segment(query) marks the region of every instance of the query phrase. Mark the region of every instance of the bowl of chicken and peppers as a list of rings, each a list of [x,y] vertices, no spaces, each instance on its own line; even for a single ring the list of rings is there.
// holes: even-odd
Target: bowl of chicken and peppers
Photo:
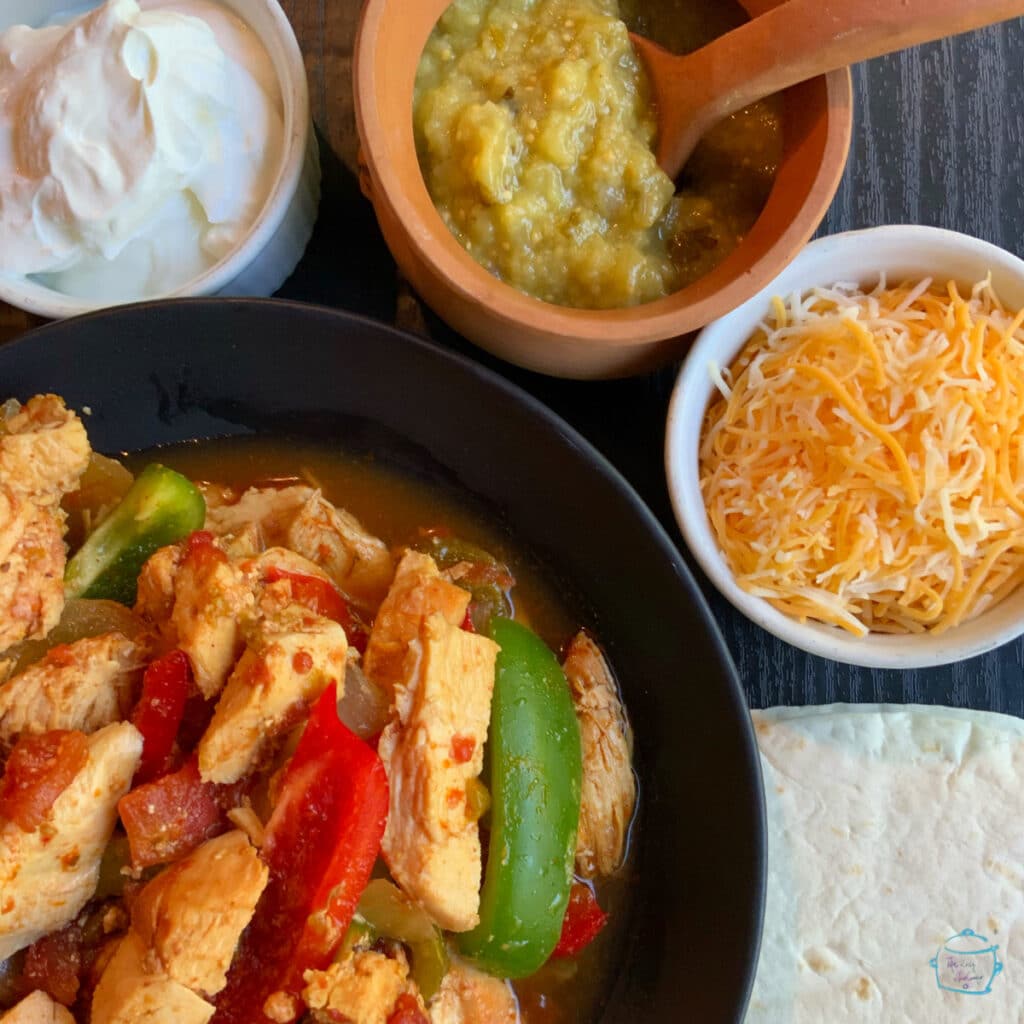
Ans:
[[[105,415],[52,391],[14,393],[0,409],[0,490],[6,515],[0,585],[0,1004],[12,1024],[35,1019],[122,1024],[144,1019],[189,1022],[331,1021],[358,1024],[504,1024],[616,1018],[616,965],[657,910],[636,905],[646,856],[642,821],[646,800],[661,801],[662,787],[647,789],[634,757],[634,712],[621,683],[617,629],[605,640],[599,615],[587,614],[545,562],[423,479],[396,483],[386,468],[333,470],[334,453],[299,442],[208,440],[205,461],[189,449],[156,449],[118,459],[99,453],[91,427]]]

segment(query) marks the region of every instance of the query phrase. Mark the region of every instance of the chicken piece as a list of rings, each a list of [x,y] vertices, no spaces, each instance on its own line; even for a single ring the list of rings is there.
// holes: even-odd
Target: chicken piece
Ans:
[[[402,557],[390,587],[376,615],[363,658],[363,669],[370,680],[390,694],[408,674],[406,663],[411,642],[418,637],[422,623],[431,613],[439,613],[452,625],[459,626],[464,620],[471,596],[468,592],[443,578],[432,557],[409,549]]]
[[[250,585],[240,570],[224,558],[194,558],[186,555],[175,577],[175,599],[171,619],[171,630],[177,644],[189,658],[197,687],[207,700],[219,694],[244,645],[242,626],[246,617],[254,613],[255,599]]]
[[[239,560],[258,556],[262,550],[263,544],[258,525],[254,523],[250,523],[234,534],[221,536],[220,543],[222,548],[230,561],[234,562]]]
[[[137,593],[134,613],[157,629],[172,642],[176,642],[176,637],[172,636],[171,617],[175,602],[175,582],[185,554],[184,544],[173,544],[161,548],[154,552],[141,568],[137,583]]]
[[[144,941],[135,930],[129,930],[120,941],[114,954],[104,969],[94,993],[90,1020],[92,1024],[207,1024],[215,1012],[214,1006],[186,987],[158,970],[151,969],[150,953]]]
[[[89,460],[90,449],[82,422],[54,395],[36,396],[12,415],[0,421],[0,652],[25,639],[41,638],[58,623],[64,604],[63,581],[65,551],[62,539],[66,517],[59,506],[62,495],[76,488]]]
[[[614,872],[621,862],[636,799],[636,783],[631,761],[631,733],[611,671],[600,649],[591,637],[581,631],[571,641],[563,667],[571,687],[580,728],[583,763],[580,816],[576,855],[576,871],[584,877],[606,876]]]
[[[251,586],[263,585],[262,581],[275,570],[281,573],[313,577],[335,585],[323,568],[301,555],[287,548],[276,546],[272,546],[250,558],[244,558],[238,563],[239,567],[250,581]]]
[[[66,555],[63,537],[65,518],[59,507],[41,507],[0,482],[0,652],[23,640],[42,638],[57,625],[64,607],[64,590],[63,579]]]
[[[303,484],[280,488],[249,488],[235,503],[215,505],[207,510],[206,528],[218,536],[233,538],[232,544],[244,537],[243,550],[255,546],[257,550],[272,547],[290,548],[324,569],[332,581],[349,595],[370,606],[375,606],[387,588],[393,569],[390,553],[382,541],[368,533],[351,513],[337,508],[324,498],[319,491]]]
[[[154,969],[209,999],[226,985],[226,976],[241,935],[251,919],[268,878],[268,870],[243,832],[234,830],[210,840],[150,881],[132,905],[132,926],[151,952],[146,962],[156,965]]]
[[[92,1024],[137,1024],[142,1021],[206,1024],[215,1009],[205,998],[222,990],[239,940],[250,920],[268,879],[268,870],[242,831],[233,831],[210,840],[149,882],[133,902],[131,927],[102,972],[93,1000]]]
[[[489,975],[458,959],[453,959],[440,988],[429,1008],[429,1024],[519,1024],[520,1018],[518,1002],[509,982]]]
[[[328,1023],[342,1020],[350,1024],[386,1024],[394,1012],[399,998],[404,995],[412,996],[421,1012],[426,1011],[415,984],[408,978],[408,966],[403,959],[393,959],[381,953],[372,951],[357,951],[323,971],[307,971],[305,975],[306,987],[303,991],[303,999],[312,1012],[313,1021]]]
[[[0,746],[11,746],[22,732],[40,733],[54,729],[79,730],[88,734],[128,716],[148,657],[147,647],[116,632],[112,632],[52,647],[41,660],[24,669],[0,688]]]
[[[387,771],[390,789],[390,810],[381,850],[395,880],[407,894],[420,903],[443,929],[466,932],[478,923],[481,874],[481,849],[477,822],[469,814],[466,783],[480,775],[493,691],[497,645],[488,638],[463,631],[436,612],[424,621],[419,635],[410,646],[410,677],[396,688],[398,719],[390,722],[381,735],[378,750]]]
[[[87,467],[91,450],[84,427],[76,414],[66,408],[62,399],[54,395],[36,395],[0,425],[0,480],[6,490],[31,498],[39,507],[56,506],[64,494],[77,488],[79,479]]]
[[[282,488],[249,488],[235,501],[229,504],[208,505],[205,528],[217,536],[236,535],[254,525],[258,528],[261,548],[284,545],[287,528],[303,505],[316,493],[312,487],[304,485],[294,485]]]
[[[394,570],[390,552],[383,542],[366,531],[357,518],[344,509],[338,509],[316,491],[295,515],[286,532],[285,545],[320,565],[343,591],[365,604],[376,606],[388,589]]]
[[[24,832],[11,821],[0,822],[0,961],[71,921],[91,898],[97,885],[101,858],[117,819],[117,802],[128,790],[142,751],[142,737],[136,728],[128,722],[109,725],[89,737],[88,761],[50,808],[49,820],[32,832]]]
[[[64,1006],[54,1001],[47,993],[37,989],[0,1017],[0,1024],[75,1024],[72,1014]]]
[[[251,771],[274,742],[294,727],[329,684],[337,681],[339,699],[343,690],[348,645],[344,630],[339,624],[292,603],[257,621],[248,630],[246,648],[220,696],[212,721],[201,739],[198,750],[200,773],[205,781],[233,783]],[[262,610],[275,603],[276,583],[260,606]]]

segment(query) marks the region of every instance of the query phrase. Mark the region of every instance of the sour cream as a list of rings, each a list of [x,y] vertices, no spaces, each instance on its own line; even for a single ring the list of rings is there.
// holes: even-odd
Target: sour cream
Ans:
[[[158,0],[140,5],[134,0],[112,0],[67,24],[34,29],[17,25],[0,35],[0,274],[26,276],[65,294],[104,301],[127,301],[174,290],[215,264],[240,242],[266,202],[279,168],[283,142],[283,101],[271,59],[253,31],[228,10],[212,0]]]

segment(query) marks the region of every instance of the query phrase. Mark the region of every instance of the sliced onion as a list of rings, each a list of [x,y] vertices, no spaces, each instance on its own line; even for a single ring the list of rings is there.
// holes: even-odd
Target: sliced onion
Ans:
[[[68,514],[68,532],[67,541],[72,550],[80,546],[89,535],[121,500],[131,487],[134,480],[133,474],[116,460],[92,451],[88,465],[79,482],[79,488],[65,497],[63,505]]]
[[[104,600],[70,599],[66,603],[61,619],[55,628],[43,639],[23,641],[4,652],[4,660],[14,660],[10,675],[15,674],[40,659],[52,648],[61,644],[68,644],[87,637],[93,637],[112,632],[119,632],[133,640],[145,632],[146,626],[130,609],[117,602]]]
[[[0,434],[7,433],[7,421],[14,417],[21,409],[21,404],[15,399],[12,398],[0,403]]]
[[[364,740],[377,736],[382,731],[388,720],[390,701],[384,690],[368,679],[356,660],[350,658],[347,663],[343,698],[338,702],[338,715],[342,722],[357,735]]]
[[[371,881],[363,892],[358,905],[358,915],[379,934],[398,941],[408,946],[412,960],[411,974],[424,999],[429,1001],[438,990],[449,967],[449,958],[442,933],[423,908],[407,897],[397,886],[381,877]]]

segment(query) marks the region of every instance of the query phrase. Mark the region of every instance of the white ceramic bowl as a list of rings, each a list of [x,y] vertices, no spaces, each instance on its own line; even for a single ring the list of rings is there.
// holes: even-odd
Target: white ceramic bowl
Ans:
[[[1024,586],[990,610],[937,636],[870,634],[860,639],[827,624],[801,623],[739,588],[720,550],[709,523],[698,482],[698,448],[703,416],[714,392],[708,365],[729,366],[766,312],[771,297],[846,280],[872,286],[883,271],[890,282],[927,276],[971,285],[991,273],[996,292],[1007,307],[1024,308],[1024,261],[1004,250],[969,236],[936,228],[908,225],[894,225],[825,237],[813,242],[764,290],[699,333],[680,371],[669,408],[666,438],[666,473],[675,515],[687,545],[715,587],[748,618],[780,638],[808,652],[850,664],[904,669],[946,664],[988,651],[1024,633]]]
[[[268,51],[280,81],[284,107],[284,149],[275,181],[263,208],[240,244],[220,261],[174,291],[139,297],[144,299],[189,296],[268,296],[277,290],[294,270],[311,236],[319,205],[321,176],[317,144],[311,121],[306,74],[302,54],[288,19],[277,0],[217,0],[250,26]],[[62,318],[94,310],[112,303],[69,296],[27,279],[0,276],[0,300],[43,317]],[[0,5],[0,31],[20,22],[34,27],[67,10],[81,12],[100,5],[99,0],[82,3],[75,0],[4,0]]]

